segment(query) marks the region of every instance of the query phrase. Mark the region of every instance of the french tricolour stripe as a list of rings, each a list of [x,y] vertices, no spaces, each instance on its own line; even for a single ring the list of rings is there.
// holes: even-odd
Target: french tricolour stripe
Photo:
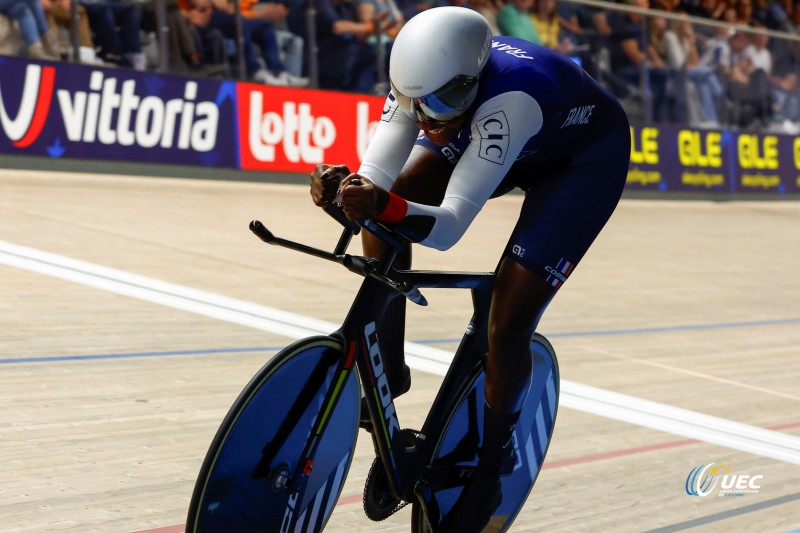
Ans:
[[[562,274],[561,276],[554,274],[550,274],[546,280],[546,282],[550,283],[553,287],[558,288],[569,275],[574,265],[570,262],[561,257],[558,263],[554,270]]]

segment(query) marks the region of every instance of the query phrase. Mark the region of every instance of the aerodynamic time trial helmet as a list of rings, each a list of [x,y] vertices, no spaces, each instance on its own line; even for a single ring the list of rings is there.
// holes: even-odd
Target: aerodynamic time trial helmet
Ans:
[[[411,18],[399,32],[392,47],[389,72],[391,91],[401,107],[409,112],[415,112],[421,121],[446,121],[458,117],[466,111],[474,101],[478,87],[478,76],[488,60],[491,49],[491,30],[485,18],[475,11],[464,7],[446,6],[425,10]]]

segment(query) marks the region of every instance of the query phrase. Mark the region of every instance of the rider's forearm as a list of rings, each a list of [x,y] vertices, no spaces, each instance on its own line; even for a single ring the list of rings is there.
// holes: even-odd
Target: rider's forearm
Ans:
[[[391,97],[384,102],[383,115],[369,144],[362,159],[362,163],[357,173],[369,178],[376,184],[385,189],[389,190],[402,169],[413,147],[419,132],[416,122],[405,116]]]

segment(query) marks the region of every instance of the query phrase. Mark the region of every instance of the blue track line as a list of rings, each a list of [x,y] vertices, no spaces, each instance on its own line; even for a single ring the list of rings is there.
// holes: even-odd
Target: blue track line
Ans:
[[[226,348],[218,349],[143,352],[108,354],[99,354],[64,356],[52,356],[21,358],[6,358],[0,359],[0,364],[17,364],[73,361],[127,359],[133,358],[211,355],[258,352],[278,352],[283,346],[274,347]],[[783,325],[800,323],[800,318],[787,318],[770,320],[733,322],[710,324],[683,325],[655,328],[647,328],[578,332],[546,333],[547,338],[628,335],[721,329]],[[420,344],[450,344],[460,342],[460,338],[420,340],[414,342]]]

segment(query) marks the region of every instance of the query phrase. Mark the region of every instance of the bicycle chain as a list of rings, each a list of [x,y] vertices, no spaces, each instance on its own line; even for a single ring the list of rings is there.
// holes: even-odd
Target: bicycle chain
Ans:
[[[388,481],[385,469],[380,458],[376,457],[373,461],[367,476],[363,494],[363,505],[366,516],[376,522],[385,520],[409,504],[410,503],[392,496],[388,488]],[[409,444],[413,445],[419,432],[411,429],[402,429],[402,435],[410,440]]]

